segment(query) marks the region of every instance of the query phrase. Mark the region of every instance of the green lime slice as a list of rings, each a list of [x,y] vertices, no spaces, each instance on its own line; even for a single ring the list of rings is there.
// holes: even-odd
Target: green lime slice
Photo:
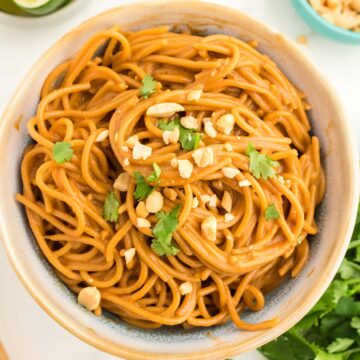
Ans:
[[[21,9],[27,13],[34,15],[45,15],[55,11],[56,10],[70,1],[68,0],[13,0],[16,5]]]
[[[17,6],[15,4],[12,0],[0,0],[0,11],[15,15],[23,15],[21,16],[27,15],[24,11]]]

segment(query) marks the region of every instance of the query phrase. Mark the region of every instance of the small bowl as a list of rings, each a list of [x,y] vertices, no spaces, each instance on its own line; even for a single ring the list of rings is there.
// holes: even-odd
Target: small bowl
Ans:
[[[293,4],[298,13],[302,16],[306,23],[316,31],[334,40],[350,44],[360,44],[360,33],[345,29],[332,24],[321,16],[309,3],[308,0],[293,0]]]
[[[0,162],[2,167],[0,178],[1,199],[0,204],[0,234],[10,261],[25,287],[44,310],[66,329],[88,343],[102,350],[126,359],[147,360],[175,359],[188,360],[218,360],[232,357],[236,354],[254,349],[276,338],[298,322],[314,305],[329,285],[341,263],[349,242],[356,216],[359,186],[358,156],[341,104],[327,81],[297,47],[271,28],[241,12],[228,8],[199,1],[166,0],[130,4],[107,11],[87,21],[63,37],[38,60],[16,91],[3,115],[0,125]],[[240,331],[231,322],[211,328],[194,328],[186,331],[180,327],[168,327],[147,331],[130,326],[106,313],[98,318],[77,303],[76,297],[59,279],[42,254],[30,230],[22,206],[16,203],[14,197],[21,190],[20,173],[20,163],[24,149],[29,142],[26,122],[34,113],[38,104],[41,87],[47,75],[55,66],[72,57],[90,35],[119,23],[124,30],[139,29],[167,24],[190,24],[195,31],[209,34],[218,32],[232,35],[247,41],[254,40],[259,42],[259,50],[272,58],[297,87],[304,91],[313,107],[310,114],[313,131],[320,139],[323,164],[327,181],[327,188],[324,200],[316,214],[320,232],[310,243],[311,249],[309,261],[297,278],[287,280],[278,288],[266,296],[266,307],[257,313],[243,313],[242,318],[249,322],[258,322],[278,316],[282,321],[274,328],[264,331],[250,332]],[[19,132],[14,126],[22,115],[23,119]]]

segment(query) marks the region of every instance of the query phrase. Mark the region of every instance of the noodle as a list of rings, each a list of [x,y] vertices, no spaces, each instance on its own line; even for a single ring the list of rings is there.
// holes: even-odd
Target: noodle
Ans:
[[[28,121],[28,131],[34,142],[25,151],[21,166],[23,192],[15,198],[24,205],[30,226],[41,250],[60,278],[75,294],[91,286],[100,291],[101,299],[92,311],[99,316],[105,308],[132,325],[152,329],[163,325],[210,326],[223,323],[230,319],[242,330],[259,330],[274,326],[280,320],[274,319],[257,324],[249,324],[240,319],[239,312],[246,308],[257,312],[265,306],[265,295],[288,275],[296,277],[305,265],[310,252],[307,237],[318,233],[313,213],[324,195],[325,183],[320,160],[318,138],[309,135],[310,127],[306,112],[309,107],[300,91],[296,89],[271,60],[254,49],[256,43],[246,43],[227,35],[194,36],[187,31],[176,33],[165,27],[123,33],[116,27],[93,35],[74,57],[55,68],[45,81],[35,116]],[[161,256],[153,243],[160,216],[178,211],[169,251]],[[145,187],[151,193],[139,206],[136,172],[145,179],[153,175],[157,165],[161,172],[157,183],[147,180]],[[56,161],[54,148],[57,143],[68,143],[73,152],[69,161]],[[155,104],[174,103],[180,109],[166,116],[148,113]],[[105,217],[105,204],[111,192],[114,196],[116,222]],[[147,211],[151,195],[161,201],[162,214]],[[142,93],[149,74],[155,81],[149,94]],[[146,156],[134,156],[137,148],[150,153]],[[121,189],[117,184],[121,177],[129,182]],[[194,140],[199,135],[197,146],[181,142]],[[196,129],[183,125],[187,121],[196,123]],[[165,136],[178,136],[174,141],[165,141]]]

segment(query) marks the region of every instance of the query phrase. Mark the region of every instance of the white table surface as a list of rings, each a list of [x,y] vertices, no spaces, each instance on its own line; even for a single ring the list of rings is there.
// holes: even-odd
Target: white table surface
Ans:
[[[9,264],[0,245],[0,339],[3,343],[11,360],[109,360],[115,358],[87,345],[63,329],[38,306],[22,286]],[[289,0],[217,0],[211,1],[238,8],[273,26],[293,40],[302,35],[307,35],[308,45],[299,45],[325,73],[340,95],[348,112],[350,124],[360,144],[360,47],[333,42],[313,32],[296,14]],[[44,18],[30,21],[14,20],[0,14],[0,113],[2,112],[19,82],[41,54],[66,32],[87,18],[103,10],[132,1],[112,0],[82,0],[84,4],[73,11],[55,15],[52,20]],[[238,357],[237,360],[259,360],[264,358],[255,351]]]

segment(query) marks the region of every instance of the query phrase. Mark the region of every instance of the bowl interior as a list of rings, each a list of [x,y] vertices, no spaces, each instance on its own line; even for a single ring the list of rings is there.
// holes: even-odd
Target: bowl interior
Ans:
[[[299,320],[317,301],[335,274],[346,249],[355,215],[358,194],[356,185],[358,181],[356,152],[349,135],[341,106],[326,81],[299,51],[279,34],[242,13],[219,6],[199,2],[179,1],[162,1],[152,3],[134,4],[111,10],[88,21],[64,37],[38,61],[20,86],[3,116],[0,131],[0,160],[2,164],[0,183],[3,195],[0,205],[0,220],[1,232],[8,255],[19,276],[31,294],[46,311],[63,326],[82,339],[103,350],[128,359],[220,359],[255,348],[277,337]],[[29,229],[22,207],[15,202],[14,195],[21,190],[19,166],[23,151],[29,140],[25,123],[35,112],[42,84],[48,73],[58,64],[72,56],[93,33],[119,23],[123,29],[137,29],[167,24],[189,24],[202,34],[221,33],[230,34],[245,40],[258,40],[259,50],[269,55],[292,81],[307,94],[308,100],[313,107],[310,114],[313,131],[320,138],[322,153],[322,162],[325,169],[327,184],[326,196],[317,214],[320,233],[311,241],[311,255],[308,263],[298,278],[284,282],[282,286],[268,295],[265,309],[257,313],[246,313],[241,317],[250,322],[256,322],[278,316],[282,319],[281,323],[271,330],[259,332],[241,332],[231,323],[211,328],[195,329],[186,331],[178,327],[146,331],[127,325],[107,314],[97,318],[77,304],[76,297],[58,279],[42,255]],[[23,119],[19,132],[13,126],[21,115]]]

